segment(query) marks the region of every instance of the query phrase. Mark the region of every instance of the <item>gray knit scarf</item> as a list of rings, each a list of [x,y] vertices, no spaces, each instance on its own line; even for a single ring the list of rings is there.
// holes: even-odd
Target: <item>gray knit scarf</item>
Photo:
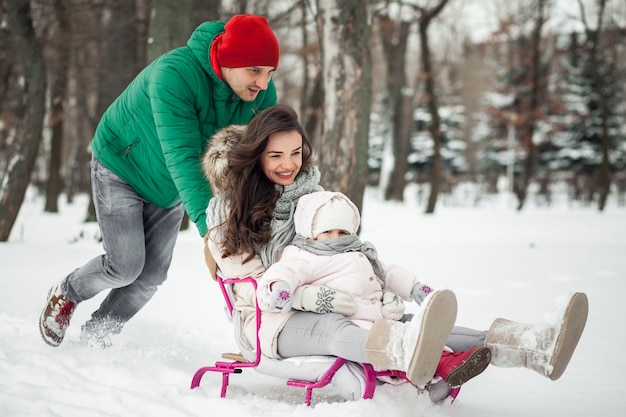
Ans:
[[[386,273],[382,264],[378,257],[377,252],[373,244],[369,242],[363,242],[355,235],[344,236],[340,237],[321,240],[315,240],[309,239],[300,234],[296,234],[291,244],[314,254],[324,256],[329,256],[341,253],[352,252],[361,252],[367,257],[371,264],[375,274],[382,280],[385,281]]]
[[[298,199],[303,195],[319,190],[320,170],[314,165],[307,171],[300,172],[293,184],[284,187],[278,185],[274,186],[281,194],[274,209],[271,227],[271,239],[269,243],[256,249],[264,265],[268,267],[275,262],[277,254],[281,252],[290,242],[295,234],[295,228],[293,220],[293,216]],[[227,216],[227,206],[224,197],[218,194],[211,199],[206,211],[208,228],[211,229],[224,223]],[[216,242],[224,238],[224,227],[217,230]]]

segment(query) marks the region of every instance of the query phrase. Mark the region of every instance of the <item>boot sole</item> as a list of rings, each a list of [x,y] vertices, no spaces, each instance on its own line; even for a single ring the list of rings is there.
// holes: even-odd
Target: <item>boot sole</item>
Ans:
[[[487,368],[491,360],[491,353],[488,347],[479,347],[460,365],[450,372],[446,380],[446,381],[451,388],[457,388],[471,379],[480,374]]]
[[[420,333],[410,362],[407,368],[407,377],[411,383],[423,390],[433,378],[444,347],[455,323],[457,311],[457,304],[456,297],[451,290],[441,290],[433,293],[428,297],[422,305],[423,312],[420,325]]]
[[[57,340],[53,339],[49,336],[48,337],[47,331],[48,330],[43,327],[42,319],[40,317],[40,323],[39,328],[40,334],[44,342],[48,345],[52,347],[57,347],[59,346],[61,342],[57,342]]]
[[[585,327],[588,315],[588,300],[586,294],[582,293],[575,293],[570,300],[564,314],[562,327],[556,342],[553,356],[551,362],[552,372],[547,376],[553,381],[559,379],[562,375],[567,367]]]

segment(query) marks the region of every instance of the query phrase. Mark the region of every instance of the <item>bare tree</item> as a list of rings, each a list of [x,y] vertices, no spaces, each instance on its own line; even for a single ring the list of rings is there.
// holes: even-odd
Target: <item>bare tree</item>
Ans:
[[[386,10],[377,17],[387,69],[387,84],[385,92],[385,99],[390,113],[391,133],[391,145],[394,162],[392,166],[388,181],[384,181],[385,186],[384,195],[386,200],[403,201],[404,190],[406,183],[406,174],[408,170],[408,156],[410,152],[410,136],[414,126],[413,119],[413,89],[409,88],[406,73],[406,59],[408,39],[414,19],[407,20],[402,18],[395,19],[389,16]]]
[[[428,32],[429,27],[433,20],[444,8],[448,0],[439,0],[436,6],[429,8],[416,7],[420,14],[418,19],[420,40],[422,68],[421,73],[421,77],[425,84],[425,89],[423,99],[427,104],[431,117],[431,121],[429,128],[433,141],[432,170],[430,181],[430,192],[425,213],[434,213],[442,177],[441,138],[440,122],[438,108],[437,95],[435,89],[435,74],[432,63],[432,56],[429,43]]]
[[[192,12],[193,0],[152,0],[150,6],[149,35],[150,41],[148,45],[148,62],[150,62],[167,51],[185,45],[186,42],[194,27],[192,19]]]
[[[1,125],[0,130],[0,183],[2,182],[11,156],[15,153],[16,145],[15,134],[17,126],[23,117],[24,108],[23,89],[20,82],[21,78],[19,62],[19,58],[15,44],[15,38],[6,26],[0,29],[0,121]],[[0,20],[7,22],[6,11],[0,6]]]
[[[520,180],[516,182],[515,193],[518,200],[517,210],[522,210],[527,197],[529,184],[534,175],[534,163],[538,150],[532,141],[538,120],[541,118],[541,100],[546,88],[546,73],[547,69],[542,62],[542,29],[546,19],[545,11],[549,4],[549,0],[537,0],[534,9],[535,14],[533,18],[533,29],[529,40],[522,36],[518,40],[518,52],[520,59],[519,65],[520,71],[520,79],[514,81],[517,87],[516,101],[516,111],[518,120],[516,129],[520,143],[525,152],[525,156],[522,166],[522,171]]]
[[[46,73],[42,49],[36,36],[31,15],[30,2],[25,0],[2,1],[2,7],[8,11],[8,20],[11,31],[14,35],[24,74],[25,112],[23,123],[19,134],[21,138],[16,154],[13,158],[0,189],[0,241],[7,241],[9,237],[25,195],[38,151],[42,136],[45,111]]]
[[[319,165],[322,172],[322,183],[325,188],[344,192],[350,196],[357,205],[361,207],[367,179],[367,163],[369,124],[372,96],[370,47],[371,29],[369,22],[367,0],[317,0],[318,33],[321,47],[324,98],[321,149],[319,153]]]
[[[146,63],[138,61],[140,54],[137,49],[137,33],[135,21],[137,15],[135,2],[122,0],[106,0],[107,2],[101,13],[101,31],[106,35],[101,37],[101,50],[102,58],[100,64],[97,105],[97,120],[126,87]]]
[[[48,179],[46,187],[46,198],[44,210],[48,212],[58,212],[58,199],[62,189],[61,169],[62,163],[62,154],[64,135],[65,109],[67,98],[70,52],[69,43],[71,31],[71,20],[68,16],[68,7],[66,0],[54,0],[52,4],[54,21],[52,23],[51,34],[46,37],[52,41],[48,43],[48,67],[50,104],[48,123],[51,130],[48,173]]]
[[[98,15],[99,19],[99,31],[105,35],[98,39],[98,49],[100,57],[97,73],[97,88],[96,105],[93,129],[111,103],[116,99],[145,64],[140,58],[147,55],[142,51],[138,50],[145,45],[139,45],[137,41],[139,35],[136,23],[138,15],[136,1],[112,0],[105,0],[104,4]],[[86,221],[96,221],[94,202],[90,199]]]
[[[69,50],[67,102],[64,111],[63,127],[64,133],[64,157],[65,163],[64,188],[68,202],[72,203],[76,194],[89,193],[91,183],[89,165],[90,153],[89,144],[99,118],[96,112],[96,107],[98,76],[98,70],[100,66],[99,27],[101,7],[88,7],[80,0],[66,0],[69,4],[67,10],[70,30],[68,43],[66,46]],[[87,217],[87,221],[95,221],[95,212],[91,206]]]
[[[193,25],[194,27],[205,21],[212,21],[221,19],[220,12],[221,0],[193,0],[193,10],[192,19],[194,23]]]
[[[610,141],[609,128],[610,109],[612,102],[610,95],[613,89],[606,83],[612,80],[605,72],[607,65],[601,65],[601,36],[603,28],[603,22],[607,0],[597,0],[597,18],[595,30],[590,28],[582,0],[578,0],[582,20],[584,24],[588,49],[587,56],[586,74],[590,81],[594,105],[594,112],[599,120],[600,130],[599,134],[602,158],[599,169],[599,196],[598,207],[600,211],[604,210],[611,186],[611,166],[609,158]]]
[[[193,11],[193,0],[152,0],[150,7],[149,36],[151,40],[148,46],[148,61],[150,62],[166,52],[181,46],[185,45],[194,28],[192,19]],[[189,228],[189,217],[185,211],[181,224],[180,229],[185,230]]]
[[[323,94],[322,72],[319,63],[320,50],[319,43],[317,39],[310,40],[308,27],[308,23],[310,18],[308,5],[306,0],[299,1],[300,20],[300,25],[302,36],[302,46],[301,51],[303,71],[302,72],[302,83],[300,97],[300,112],[304,128],[313,143],[318,143],[320,139],[320,129],[322,116]]]

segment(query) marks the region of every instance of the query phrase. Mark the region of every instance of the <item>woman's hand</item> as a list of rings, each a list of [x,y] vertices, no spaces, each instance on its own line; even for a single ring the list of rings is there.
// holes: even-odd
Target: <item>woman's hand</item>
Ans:
[[[350,295],[326,286],[308,285],[297,287],[293,295],[293,308],[298,310],[319,313],[334,313],[341,314],[345,316],[349,316],[355,313],[357,309],[357,305],[352,296]]]

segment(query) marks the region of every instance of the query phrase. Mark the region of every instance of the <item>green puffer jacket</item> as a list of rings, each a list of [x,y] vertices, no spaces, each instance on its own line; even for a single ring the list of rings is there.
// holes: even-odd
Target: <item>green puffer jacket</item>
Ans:
[[[269,83],[267,90],[261,91],[254,102],[245,102],[235,95],[231,88],[217,76],[210,63],[209,52],[214,37],[223,32],[224,21],[204,22],[196,28],[186,45],[166,53],[147,66],[129,85],[105,112],[97,128],[91,145],[93,153],[101,163],[129,184],[147,201],[165,208],[170,208],[181,202],[190,218],[196,225],[201,236],[205,235],[207,231],[205,210],[212,195],[210,187],[201,170],[200,161],[210,137],[219,129],[231,124],[247,124],[255,114],[277,102],[276,91],[273,81]]]

